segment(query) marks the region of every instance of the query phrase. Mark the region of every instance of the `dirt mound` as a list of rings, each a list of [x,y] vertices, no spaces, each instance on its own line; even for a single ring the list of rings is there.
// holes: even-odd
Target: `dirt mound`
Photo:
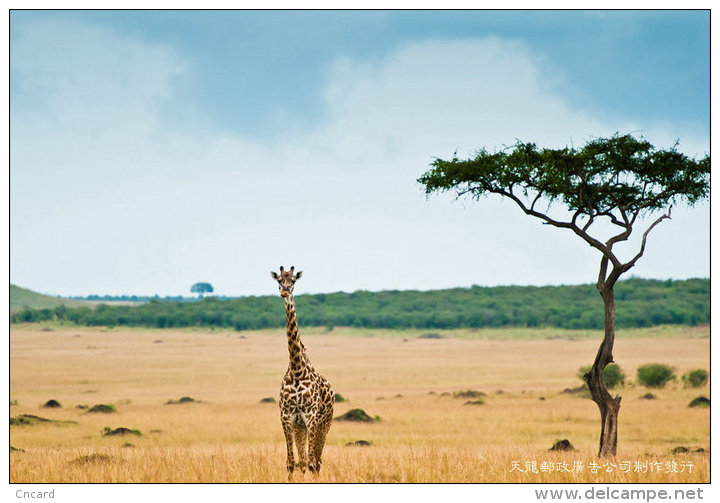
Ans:
[[[437,333],[425,333],[417,336],[418,339],[442,339],[446,338],[442,335]]]
[[[575,388],[566,388],[560,393],[565,394],[574,394],[581,393],[588,390],[588,386],[584,384],[580,386]]]
[[[61,404],[57,401],[53,399],[49,399],[43,406],[45,408],[57,408],[61,407]]]
[[[379,415],[374,418],[367,414],[364,410],[360,409],[352,409],[347,412],[341,416],[335,418],[334,420],[337,421],[365,422],[371,423],[372,422],[380,421]]]
[[[347,443],[346,446],[371,446],[372,444],[371,442],[364,440],[358,440],[356,441]]]
[[[136,429],[132,429],[121,427],[114,429],[108,428],[110,427],[105,427],[103,432],[103,436],[111,436],[126,435],[130,434],[140,436],[142,435],[141,431]]]
[[[68,424],[78,424],[74,421],[70,421],[54,420],[41,417],[35,415],[25,414],[13,417],[10,417],[10,425],[16,425],[14,426],[25,425],[35,425],[41,423]]]
[[[563,439],[556,442],[549,450],[552,451],[571,451],[576,449],[572,446],[572,444],[567,439]]]
[[[172,399],[167,401],[166,404],[174,404],[195,403],[199,403],[199,401],[192,398],[192,397],[185,396],[183,397],[182,397],[178,400],[172,400]]]
[[[698,453],[703,453],[707,451],[701,447],[693,449],[690,448],[685,446],[677,446],[671,450],[672,455],[673,454]]]
[[[478,398],[485,397],[488,395],[482,391],[472,390],[464,390],[462,391],[457,391],[452,394],[454,398]]]
[[[51,419],[43,418],[38,416],[27,414],[23,414],[15,417],[10,417],[10,425],[32,425],[43,422],[51,422]]]
[[[710,405],[710,399],[704,396],[698,396],[698,397],[692,400],[688,406],[689,407],[709,407]]]
[[[96,404],[87,411],[89,413],[114,413],[116,412],[116,408],[112,405],[108,404]]]

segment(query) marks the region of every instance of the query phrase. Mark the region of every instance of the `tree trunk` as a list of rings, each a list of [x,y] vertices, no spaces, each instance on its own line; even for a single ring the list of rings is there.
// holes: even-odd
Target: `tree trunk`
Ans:
[[[612,352],[614,343],[615,325],[615,308],[613,287],[615,282],[608,284],[603,282],[597,285],[604,302],[605,314],[605,329],[604,338],[601,344],[590,372],[584,376],[587,383],[593,400],[599,406],[601,417],[601,429],[599,450],[598,457],[615,457],[617,450],[617,439],[618,417],[620,407],[621,397],[617,394],[614,399],[606,389],[602,377],[602,372],[606,365],[613,362]]]

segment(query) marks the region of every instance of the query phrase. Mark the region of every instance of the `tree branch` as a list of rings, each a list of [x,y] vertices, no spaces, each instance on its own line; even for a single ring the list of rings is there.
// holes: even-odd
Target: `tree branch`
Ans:
[[[530,209],[533,210],[536,203],[541,197],[543,193],[543,190],[539,190],[536,196],[531,204]]]
[[[631,226],[626,226],[623,232],[612,237],[606,242],[606,246],[610,248],[618,242],[627,240],[631,235],[633,230]]]
[[[643,234],[641,245],[640,249],[637,255],[631,260],[625,264],[622,265],[621,269],[618,274],[618,276],[633,267],[639,258],[643,256],[646,243],[647,237],[651,230],[661,222],[662,220],[671,218],[671,214],[672,204],[668,209],[667,213],[662,215],[649,226]]]
[[[570,229],[592,246],[597,249],[612,262],[614,267],[621,267],[622,263],[619,260],[612,252],[611,248],[588,234],[585,230],[577,226],[575,222],[581,210],[576,211],[571,222],[563,222],[552,219],[547,215],[527,207],[520,198],[515,195],[512,191],[508,191],[501,189],[496,189],[491,191],[511,199],[527,214],[541,219],[547,224],[560,228],[566,228]]]
[[[610,219],[611,223],[624,228],[627,226],[625,222],[620,221],[611,211],[606,211],[601,213],[597,213],[598,216],[606,216]]]
[[[632,223],[628,218],[626,209],[623,207],[619,207],[619,209],[621,213],[621,215],[626,226],[632,226]]]
[[[608,264],[609,261],[607,256],[603,254],[601,261],[600,269],[599,273],[597,286],[598,290],[602,293],[604,291],[606,283],[606,279]]]

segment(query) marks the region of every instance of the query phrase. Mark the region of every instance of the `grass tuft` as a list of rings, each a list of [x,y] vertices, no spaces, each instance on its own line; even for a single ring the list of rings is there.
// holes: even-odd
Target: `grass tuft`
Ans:
[[[113,457],[109,455],[101,453],[94,453],[87,455],[82,455],[74,459],[69,463],[76,465],[81,465],[101,463],[108,463],[113,461]]]
[[[89,413],[115,413],[116,409],[113,405],[109,404],[96,404],[87,411]]]

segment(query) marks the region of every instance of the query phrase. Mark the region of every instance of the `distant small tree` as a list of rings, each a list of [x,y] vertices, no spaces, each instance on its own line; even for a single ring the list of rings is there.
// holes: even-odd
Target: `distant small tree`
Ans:
[[[656,388],[663,388],[667,382],[677,380],[672,367],[667,365],[658,363],[641,365],[637,370],[637,379],[639,383],[647,387]]]
[[[191,293],[197,293],[201,299],[204,294],[213,293],[214,290],[211,284],[204,282],[199,282],[191,286]]]
[[[708,382],[709,376],[708,372],[703,369],[697,369],[686,373],[682,377],[683,382],[685,387],[691,387],[695,388],[703,386]]]
[[[710,156],[697,160],[689,158],[675,149],[657,149],[646,140],[626,134],[589,141],[583,148],[538,149],[535,143],[517,142],[511,150],[491,153],[482,148],[472,159],[460,160],[455,156],[449,160],[436,158],[429,170],[418,179],[427,193],[451,191],[477,199],[492,193],[511,200],[527,215],[537,218],[545,224],[572,232],[600,253],[601,258],[596,286],[604,302],[604,337],[590,371],[584,377],[601,414],[600,457],[615,456],[617,448],[617,425],[621,396],[611,397],[602,379],[603,369],[612,362],[615,333],[615,310],[614,287],[620,276],[632,268],[644,254],[648,233],[662,221],[670,218],[670,210],[674,202],[694,203],[709,196]],[[637,218],[658,212],[663,211],[643,232],[639,250],[630,260],[622,261],[613,248],[616,244],[627,241],[640,222]],[[609,222],[617,233],[607,238],[594,224],[602,221]],[[566,210],[549,212],[551,203],[558,203]]]

